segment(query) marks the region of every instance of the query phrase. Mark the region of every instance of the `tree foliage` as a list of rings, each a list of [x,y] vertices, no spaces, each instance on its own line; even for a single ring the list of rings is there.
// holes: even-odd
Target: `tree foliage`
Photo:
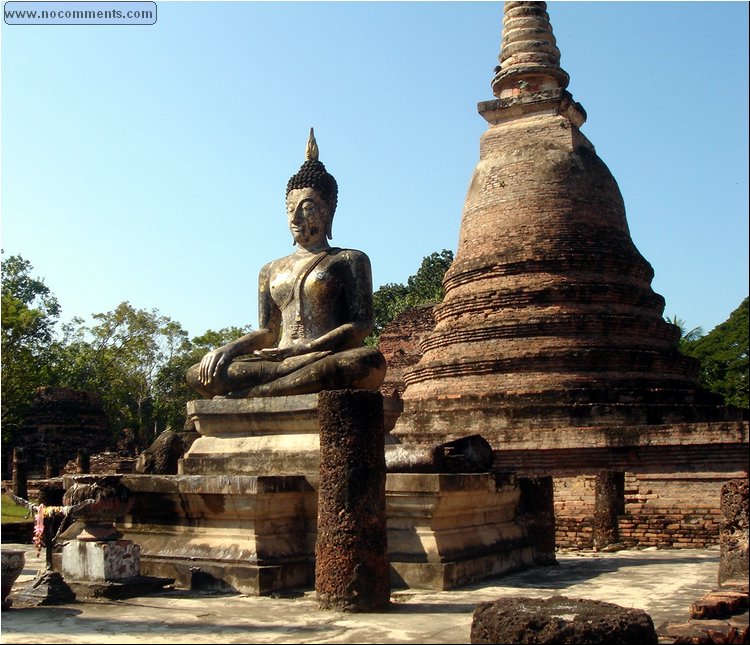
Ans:
[[[149,311],[134,308],[129,302],[122,302],[113,311],[93,315],[94,324],[88,327],[78,318],[65,327],[65,338],[57,347],[55,370],[57,384],[77,389],[94,391],[100,394],[106,411],[116,433],[126,428],[132,429],[145,442],[150,441],[162,428],[155,410],[154,387],[158,373],[169,362],[189,348],[187,334],[179,324],[153,310]]]
[[[166,361],[158,371],[153,382],[154,413],[162,429],[181,430],[185,420],[186,403],[196,398],[196,394],[187,384],[185,377],[188,368],[199,362],[207,352],[238,338],[250,330],[250,326],[224,328],[218,331],[208,330],[202,335],[194,338]]]
[[[682,348],[688,344],[700,338],[704,335],[703,327],[697,327],[690,330],[687,329],[687,323],[683,320],[674,315],[672,319],[667,317],[666,321],[679,328],[680,332],[679,346]]]
[[[57,335],[55,328],[60,312],[59,304],[41,279],[32,277],[30,263],[18,255],[2,261],[2,403],[3,443],[12,445],[14,434],[19,431],[37,387],[51,385],[96,392],[101,398],[113,431],[112,442],[113,446],[126,428],[131,431],[143,448],[165,429],[181,430],[184,423],[186,402],[197,396],[187,386],[185,374],[189,366],[199,361],[206,352],[246,333],[250,327],[232,327],[216,331],[210,330],[191,340],[180,324],[154,310],[137,309],[128,302],[122,302],[112,311],[93,315],[91,325],[76,317],[63,325]]]
[[[49,378],[50,349],[56,323],[60,313],[60,305],[42,279],[31,276],[32,265],[18,254],[2,260],[1,266],[2,280],[2,329],[0,350],[2,377],[2,412],[3,444],[7,443],[20,425],[31,402],[36,387],[46,384]]]
[[[680,347],[684,353],[698,359],[701,363],[700,380],[703,386],[712,391],[724,395],[726,404],[748,409],[748,381],[749,367],[748,358],[750,341],[748,297],[736,308],[725,322],[719,325],[706,335],[685,343]]]
[[[135,309],[129,302],[122,302],[114,311],[93,315],[95,325],[85,326],[79,318],[65,328],[66,336],[57,354],[58,361],[56,371],[60,385],[99,392],[117,437],[126,428],[132,429],[142,446],[148,445],[158,434],[167,429],[181,431],[184,424],[186,402],[196,397],[185,381],[186,370],[201,358],[205,352],[245,333],[246,328],[228,328],[218,332],[209,331],[191,341],[180,324],[160,314],[158,310]]]
[[[407,284],[389,283],[380,287],[374,294],[373,298],[374,316],[374,326],[372,335],[366,340],[368,344],[374,346],[380,334],[386,325],[403,312],[418,305],[438,303],[442,301],[444,294],[442,282],[445,273],[453,261],[453,252],[445,249],[440,252],[435,252],[424,258],[418,271],[407,279]]]

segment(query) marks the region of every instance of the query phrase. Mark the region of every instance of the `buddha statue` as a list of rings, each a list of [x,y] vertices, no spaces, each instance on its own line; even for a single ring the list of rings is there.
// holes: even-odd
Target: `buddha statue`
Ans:
[[[372,281],[369,258],[362,251],[330,247],[332,221],[337,203],[337,182],[318,159],[318,147],[311,128],[305,162],[287,184],[286,201],[288,223],[296,248],[290,255],[271,261],[260,269],[258,292],[259,328],[209,353],[187,371],[188,385],[204,397],[247,398],[303,394],[336,389],[377,389],[384,379],[386,368],[384,357],[377,349],[362,346],[373,327]]]

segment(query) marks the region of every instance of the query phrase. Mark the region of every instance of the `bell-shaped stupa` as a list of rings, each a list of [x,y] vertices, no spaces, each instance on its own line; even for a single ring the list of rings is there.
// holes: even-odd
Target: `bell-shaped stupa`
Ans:
[[[455,260],[444,278],[445,300],[433,310],[437,327],[422,341],[422,358],[405,376],[404,413],[394,432],[404,440],[431,441],[480,433],[497,449],[526,430],[662,424],[727,419],[721,400],[697,386],[698,363],[678,352],[680,329],[664,320],[664,299],[652,290],[653,269],[632,243],[619,186],[581,129],[587,114],[566,89],[569,77],[562,67],[545,2],[505,2],[502,50],[492,87],[496,99],[480,103],[477,109],[490,126],[480,139],[480,156],[466,196]]]

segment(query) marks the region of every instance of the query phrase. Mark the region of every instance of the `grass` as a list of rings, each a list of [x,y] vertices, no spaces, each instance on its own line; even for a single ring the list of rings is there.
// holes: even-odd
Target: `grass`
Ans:
[[[0,505],[0,514],[2,523],[30,521],[34,519],[32,514],[27,517],[28,512],[26,508],[15,503],[7,494],[2,494],[2,502]]]

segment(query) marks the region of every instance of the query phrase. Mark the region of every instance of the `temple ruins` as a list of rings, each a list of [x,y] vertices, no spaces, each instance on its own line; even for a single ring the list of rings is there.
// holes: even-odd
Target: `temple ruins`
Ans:
[[[409,314],[383,333],[380,352],[360,347],[368,325],[369,264],[363,253],[327,245],[337,194],[310,182],[302,170],[290,180],[286,198],[290,229],[303,250],[263,266],[274,277],[263,283],[260,328],[235,345],[218,348],[191,370],[191,385],[204,396],[188,404],[188,415],[198,434],[174,474],[122,474],[106,484],[120,514],[106,530],[138,548],[141,574],[174,579],[177,586],[265,594],[314,584],[319,497],[320,483],[320,424],[337,423],[337,414],[319,415],[320,392],[336,391],[344,407],[348,393],[358,388],[380,396],[387,472],[384,481],[390,585],[445,589],[526,567],[554,563],[556,548],[696,547],[719,543],[721,486],[748,473],[748,420],[744,411],[728,408],[697,384],[697,363],[678,352],[679,329],[663,319],[664,299],[652,290],[653,269],[633,245],[618,184],[581,130],[587,115],[568,90],[545,2],[505,2],[500,64],[491,85],[495,98],[478,104],[479,113],[488,123],[466,199],[455,261],[444,278],[445,300],[434,308]],[[338,293],[325,280],[348,270],[345,288],[358,304],[355,318],[312,323],[310,316],[334,318],[325,293]],[[93,532],[83,518],[62,535],[70,543]],[[327,470],[352,474],[353,463],[333,456]],[[384,380],[385,397],[375,392],[383,379],[379,353],[395,371]],[[344,328],[348,337],[333,349],[320,341]],[[316,145],[309,145],[307,166],[322,172]],[[372,431],[372,414],[360,422],[352,415],[345,423]],[[328,513],[325,528],[331,541],[337,530]],[[304,225],[294,223],[298,211],[310,220]],[[74,487],[76,475],[68,475],[65,487]],[[382,498],[365,490],[361,500]],[[379,601],[387,596],[381,576]]]

